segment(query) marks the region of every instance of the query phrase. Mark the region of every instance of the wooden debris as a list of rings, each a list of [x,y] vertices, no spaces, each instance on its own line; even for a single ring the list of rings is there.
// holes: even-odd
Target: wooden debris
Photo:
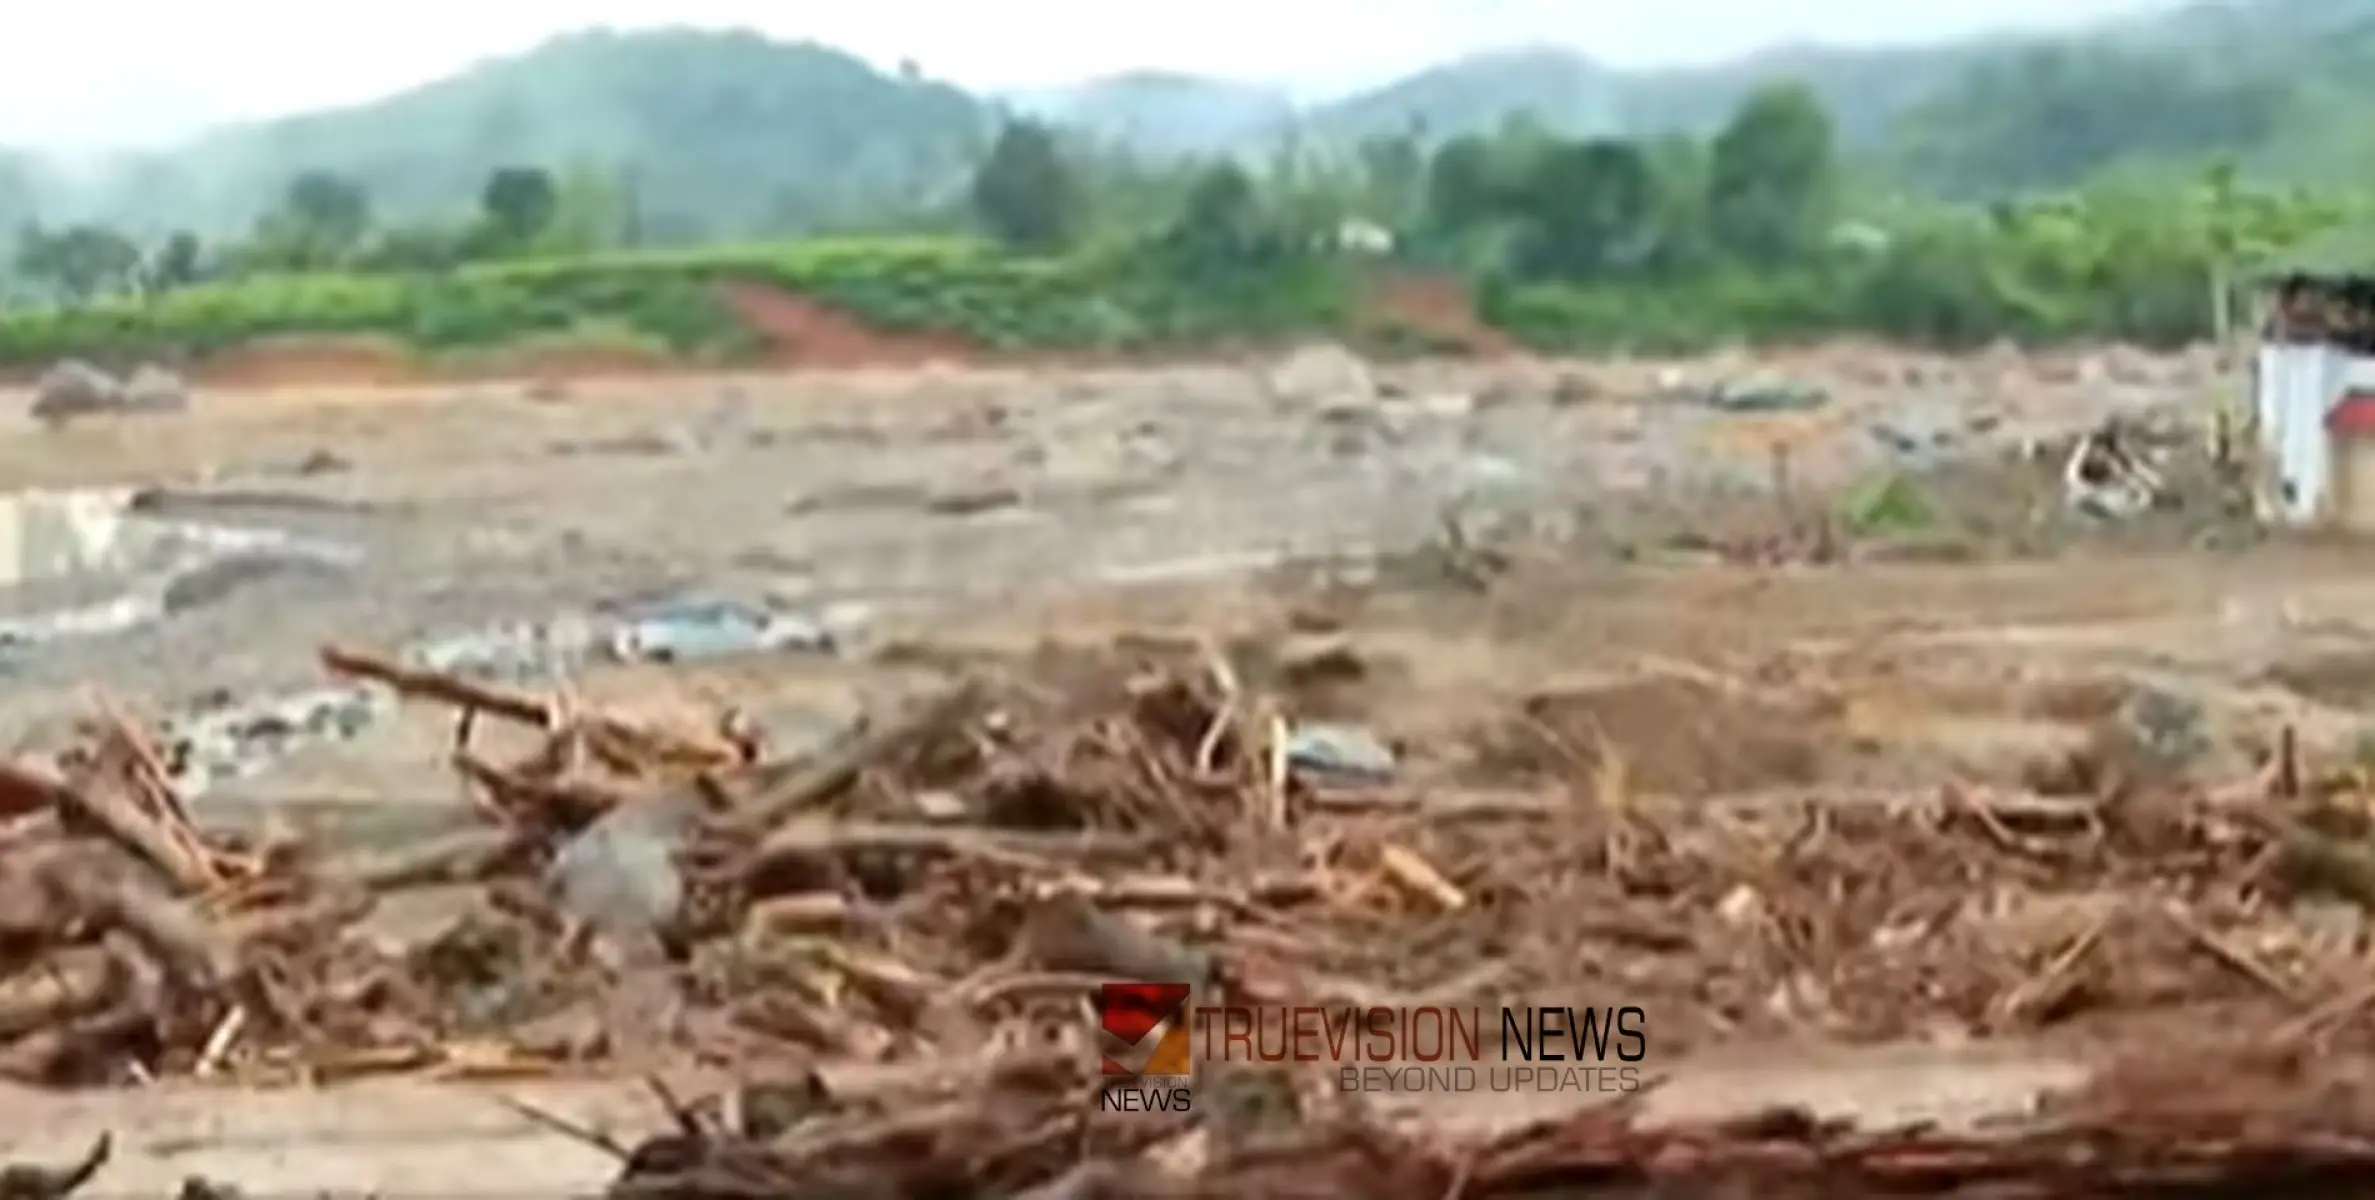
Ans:
[[[1379,850],[1379,865],[1386,877],[1395,884],[1430,901],[1442,909],[1456,911],[1465,907],[1468,902],[1466,895],[1448,880],[1431,864],[1414,852],[1400,846],[1388,845]]]
[[[1195,1114],[1101,1114],[1093,998],[1107,982],[1184,982],[1239,1004],[1457,1005],[1519,995],[1643,1008],[1661,1055],[1801,1032],[1862,1041],[2079,1027],[2117,1046],[2125,1021],[2151,1028],[2150,1044],[2254,1029],[2304,1067],[2375,1053],[2375,996],[2354,953],[2304,935],[2291,910],[2325,890],[2375,908],[2375,832],[2346,788],[2304,774],[2291,748],[2245,787],[2133,784],[2109,801],[1955,784],[1926,795],[1800,791],[1684,803],[1637,790],[1613,744],[1565,792],[1443,788],[1433,772],[1334,790],[1287,786],[1282,707],[1206,644],[1191,638],[1021,681],[978,675],[800,761],[767,761],[746,722],[631,718],[573,696],[534,696],[331,649],[332,672],[528,726],[542,741],[516,760],[460,743],[443,764],[469,787],[482,828],[362,855],[324,859],[296,839],[207,837],[190,820],[147,730],[105,702],[59,769],[0,763],[0,1078],[51,1086],[173,1079],[315,1083],[389,1071],[491,1081],[655,1062],[747,1075],[714,1105],[661,1096],[669,1127],[632,1147],[546,1121],[620,1159],[616,1196],[704,1200],[782,1195],[1516,1196],[1525,1194],[1863,1196],[1986,1186],[1996,1196],[2126,1195],[2184,1180],[2273,1189],[2262,1165],[2279,1154],[2339,1187],[2375,1177],[2375,1086],[2321,1085],[2317,1104],[2229,1099],[2224,1075],[2100,1096],[2031,1130],[1979,1137],[1843,1130],[1794,1113],[1717,1126],[1637,1126],[1629,1108],[1597,1109],[1503,1138],[1416,1137],[1269,1063],[1198,1076]],[[648,837],[621,830],[605,869],[646,930],[649,955],[604,958],[612,914],[551,880],[596,830],[665,805],[685,819]],[[75,1170],[0,1175],[0,1198],[62,1196],[104,1165],[105,1145]],[[2205,1106],[2172,1114],[2172,1092]]]

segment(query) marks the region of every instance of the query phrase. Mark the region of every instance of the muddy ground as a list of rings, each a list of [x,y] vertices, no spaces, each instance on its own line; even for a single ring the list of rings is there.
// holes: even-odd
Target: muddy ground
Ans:
[[[918,658],[1165,630],[1255,641],[1323,609],[1369,667],[1360,682],[1297,695],[1305,716],[1359,721],[1411,749],[1409,772],[1453,786],[1603,778],[1616,761],[1635,792],[1702,799],[1825,791],[1851,800],[1930,790],[1949,778],[2022,787],[2112,726],[2180,740],[2177,768],[2211,777],[2245,770],[2285,724],[2314,756],[2353,756],[2375,695],[2375,555],[2348,546],[2224,545],[2190,530],[2157,539],[2065,526],[2052,476],[2019,449],[2117,412],[2204,406],[2234,383],[2203,356],[1926,359],[1850,347],[1697,363],[1378,366],[1369,384],[1310,367],[1280,378],[1269,363],[1068,372],[960,368],[656,380],[202,393],[192,413],[0,434],[0,479],[19,487],[142,485],[190,517],[293,529],[360,548],[357,566],[256,579],[133,632],[22,649],[9,664],[0,728],[21,747],[45,746],[77,711],[73,687],[94,681],[149,711],[172,713],[217,689],[242,694],[317,682],[314,650],[326,640],[389,649],[413,637],[688,591],[753,599],[836,619],[848,651],[597,669],[576,682],[595,699],[734,704],[795,745],[914,688]],[[0,1150],[69,1141],[96,1123],[137,1124],[114,1185],[131,1194],[201,1168],[267,1192],[339,1174],[448,1195],[598,1184],[604,1163],[495,1110],[471,1116],[427,1085],[345,1108],[190,1099],[171,1089],[129,1098],[11,1096]],[[1660,1102],[1827,1086],[1896,1113],[1952,1102],[2013,1105],[2090,1054],[2090,1039],[1990,1047],[1990,1069],[1965,1068],[1969,1048],[1897,1047],[1881,1084],[1794,1034],[1766,1074],[1715,1075]],[[407,714],[352,741],[321,745],[205,801],[218,808],[397,804],[467,815],[436,761],[448,731],[440,714]],[[1730,539],[1774,535],[1876,470],[1932,476],[1953,547],[1829,566],[1744,566],[1717,552]],[[1765,375],[1822,386],[1830,402],[1807,412],[1741,413],[1699,402],[1693,389]],[[1513,565],[1479,590],[1431,565],[1447,522],[1508,540]],[[594,1108],[633,1106],[600,1084],[573,1084]],[[1774,495],[1776,445],[1787,446],[1786,495]]]

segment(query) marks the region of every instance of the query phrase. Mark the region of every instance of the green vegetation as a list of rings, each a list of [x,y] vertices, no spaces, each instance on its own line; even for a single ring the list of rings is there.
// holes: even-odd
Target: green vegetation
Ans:
[[[1457,346],[1458,332],[1363,308],[1361,281],[1378,270],[1448,273],[1472,282],[1485,321],[1540,349],[1669,351],[1727,342],[1862,333],[1943,345],[2095,338],[2170,344],[2213,332],[2232,280],[2284,257],[2368,245],[2375,198],[2350,164],[2375,165],[2353,84],[2375,60],[2375,0],[2268,0],[2248,22],[2227,8],[2192,9],[2058,43],[2008,41],[1919,51],[1795,52],[1732,68],[1642,74],[1606,71],[1562,51],[1528,51],[1448,64],[1370,94],[1298,114],[1264,90],[1168,76],[1129,77],[1036,102],[1055,117],[1023,120],[907,68],[892,77],[836,51],[736,34],[579,35],[372,106],[220,134],[198,152],[137,163],[128,194],[195,198],[181,226],[108,219],[110,202],[62,209],[38,169],[0,160],[0,210],[64,215],[20,225],[0,316],[0,362],[207,352],[274,335],[374,335],[441,357],[547,342],[643,345],[694,359],[732,358],[761,348],[723,285],[762,284],[806,295],[885,330],[958,334],[995,349],[1119,349],[1334,333],[1405,349]],[[1133,105],[1172,127],[1157,149],[1240,148],[1193,159],[1135,148]],[[1103,105],[1088,133],[1062,119],[1065,105]]]
[[[563,36],[523,55],[490,62],[374,103],[224,129],[171,149],[118,157],[105,168],[56,169],[38,157],[0,155],[0,226],[70,217],[150,234],[183,227],[213,239],[243,232],[300,173],[324,172],[363,187],[381,218],[402,223],[451,219],[473,208],[491,171],[521,163],[594,176],[631,198],[640,241],[677,241],[804,232],[870,221],[889,203],[955,195],[998,122],[981,98],[912,73],[884,74],[857,57],[819,45],[775,43],[756,34],[676,30],[626,34],[599,30]]]
[[[16,267],[60,301],[0,314],[0,361],[27,365],[66,354],[202,354],[271,335],[372,334],[439,356],[535,341],[626,341],[697,359],[734,358],[760,345],[723,296],[727,283],[761,284],[808,296],[884,330],[956,333],[993,349],[1118,349],[1354,331],[1358,279],[1378,266],[1457,272],[1476,282],[1486,320],[1543,350],[1679,351],[1730,341],[1867,333],[1942,345],[2094,337],[2169,344],[2209,334],[2227,281],[2314,233],[2333,239],[2359,211],[2345,196],[2247,188],[2227,169],[2175,184],[2127,184],[1979,209],[1879,201],[1852,186],[1829,114],[1807,88],[1758,91],[1709,139],[1566,139],[1524,122],[1424,150],[1414,141],[1373,141],[1353,163],[1284,159],[1260,175],[1226,161],[1192,169],[1146,169],[1070,151],[1052,129],[1016,121],[995,138],[966,189],[975,236],[853,238],[640,251],[600,240],[599,196],[531,167],[499,167],[482,183],[478,214],[454,224],[378,227],[367,191],[329,172],[304,172],[249,236],[208,254],[179,238],[151,260],[102,229],[28,230]],[[1361,331],[1397,348],[1445,348],[1441,332],[1380,321]],[[113,293],[103,283],[131,254],[139,265]],[[1390,245],[1358,232],[1384,226]]]
[[[448,272],[267,274],[79,305],[19,309],[0,317],[0,363],[37,364],[70,354],[124,355],[201,354],[281,335],[373,335],[395,339],[429,356],[539,343],[644,344],[695,360],[728,360],[759,349],[756,337],[721,297],[721,283],[756,283],[805,294],[887,331],[954,332],[992,348],[1121,349],[1332,326],[1348,311],[1346,276],[1325,264],[1176,283],[1152,259],[1119,253],[1026,259],[971,240],[851,240],[488,262]]]
[[[1300,108],[1267,84],[1140,72],[1010,98],[979,95],[934,80],[913,63],[885,70],[826,46],[694,30],[577,33],[368,104],[218,130],[182,145],[69,167],[0,151],[0,226],[97,224],[149,240],[183,228],[212,240],[244,235],[300,173],[322,171],[359,184],[384,222],[450,221],[473,209],[491,172],[528,163],[595,181],[621,196],[622,235],[637,243],[767,239],[897,225],[929,229],[962,208],[966,180],[1011,107],[1056,122],[1107,151],[1157,157],[1235,153],[1266,159],[1288,145],[1336,153],[1416,132],[1423,143],[1494,131],[1520,113],[1560,136],[1644,138],[1714,133],[1751,94],[1778,82],[1804,83],[1833,116],[1842,152],[1894,188],[1961,199],[2081,185],[2104,168],[2195,174],[2211,160],[2233,160],[2253,180],[2340,186],[2375,177],[2375,100],[2364,84],[2375,61],[2375,0],[2262,0],[2192,4],[2070,35],[1880,49],[1787,48],[1712,67],[1624,71],[1554,47],[1453,59],[1368,91]]]

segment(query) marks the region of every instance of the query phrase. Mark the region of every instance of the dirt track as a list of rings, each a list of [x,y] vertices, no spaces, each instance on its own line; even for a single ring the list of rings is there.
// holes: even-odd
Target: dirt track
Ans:
[[[2153,688],[2181,693],[2201,708],[2209,772],[2239,769],[2280,724],[2296,726],[2313,754],[2348,754],[2375,699],[2374,557],[2348,548],[2268,547],[2242,554],[2099,550],[2039,561],[1763,570],[1712,562],[1675,536],[1691,511],[1755,522],[1777,441],[1809,490],[1891,461],[1874,426],[1916,431],[1927,459],[1983,454],[2117,410],[2187,399],[2221,385],[2196,365],[2136,362],[2108,375],[2055,363],[1909,361],[1838,349],[1766,361],[1761,369],[1827,385],[1836,399],[1814,414],[1740,416],[1649,393],[1740,372],[1740,364],[1414,366],[1389,372],[1386,397],[1282,396],[1243,366],[1076,372],[942,369],[628,382],[204,393],[194,415],[0,436],[0,475],[22,486],[159,485],[211,518],[289,526],[363,546],[369,557],[345,577],[265,580],[147,629],[33,650],[15,667],[0,723],[37,744],[75,711],[69,685],[96,679],[148,706],[176,709],[204,690],[288,687],[317,678],[311,651],[328,639],[367,645],[681,589],[866,607],[868,640],[1017,652],[1048,635],[1084,641],[1161,628],[1256,635],[1319,601],[1275,562],[1403,549],[1433,537],[1447,508],[1465,518],[1524,516],[1567,552],[1528,557],[1486,596],[1411,579],[1323,592],[1371,667],[1368,683],[1306,700],[1432,753],[1425,768],[1447,779],[1484,769],[1452,750],[1485,745],[1522,702],[1570,745],[1614,747],[1636,789],[1710,798],[1799,789],[1922,791],[1949,777],[2015,786]],[[581,680],[589,696],[729,701],[784,729],[826,726],[908,689],[913,672],[852,656],[615,669]],[[446,731],[434,713],[303,755],[237,792],[264,802],[410,799],[452,806],[452,785],[423,775]],[[123,1178],[133,1191],[188,1164],[267,1191],[304,1178],[253,1174],[273,1139],[382,1141],[342,1166],[354,1186],[452,1187],[390,1129],[301,1133],[263,1115],[246,1133],[183,1133],[196,1147]],[[91,1102],[17,1096],[0,1147],[59,1153]],[[1820,1086],[1821,1063],[1780,1068],[1758,1087]],[[1539,749],[1505,748],[1491,771],[1544,771]],[[2095,1038],[2038,1050],[2049,1073]],[[391,1127],[405,1105],[391,1103],[353,1120]]]

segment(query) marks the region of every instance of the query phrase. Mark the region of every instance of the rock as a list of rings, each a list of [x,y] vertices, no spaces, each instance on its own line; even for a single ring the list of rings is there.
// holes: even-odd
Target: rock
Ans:
[[[1287,763],[1296,771],[1343,780],[1383,780],[1392,778],[1398,770],[1398,759],[1393,750],[1368,730],[1356,726],[1312,725],[1297,730],[1290,736],[1286,752]]]
[[[699,797],[687,789],[638,799],[616,808],[561,846],[545,876],[565,912],[586,922],[599,936],[595,945],[614,970],[631,964],[658,961],[666,935],[678,917],[685,891],[675,858],[701,810]]]
[[[957,483],[938,490],[925,497],[923,504],[925,511],[941,515],[968,516],[1014,506],[1022,502],[1019,490],[1005,481],[994,478]]]
[[[318,448],[309,452],[290,466],[290,473],[303,477],[342,473],[353,469],[352,461],[328,449]]]
[[[2207,716],[2202,704],[2190,697],[2160,687],[2142,686],[2131,694],[2118,713],[2117,720],[2149,766],[2178,774],[2208,755],[2214,747],[2207,729]]]
[[[28,411],[33,418],[54,425],[63,423],[75,417],[115,411],[122,405],[123,385],[111,376],[86,362],[69,359],[56,364],[42,375],[36,385],[34,398]]]
[[[1369,364],[1339,344],[1323,343],[1300,348],[1269,373],[1268,384],[1274,398],[1298,404],[1374,404],[1381,396]]]
[[[1475,397],[1467,394],[1452,393],[1430,396],[1416,402],[1418,411],[1429,417],[1444,420],[1454,420],[1465,419],[1474,413],[1477,403]]]
[[[588,452],[629,456],[675,456],[696,452],[702,448],[696,437],[684,427],[672,425],[641,430],[629,434],[587,442],[571,442],[559,444],[552,448],[559,453],[572,454]]]
[[[1894,455],[1909,456],[1921,453],[1925,448],[1923,439],[1887,421],[1876,421],[1866,425],[1866,434]]]
[[[1553,386],[1550,400],[1555,407],[1568,407],[1587,403],[1599,398],[1603,393],[1598,384],[1590,377],[1576,373],[1562,374]]]
[[[143,364],[122,385],[120,396],[121,407],[124,411],[147,413],[175,413],[187,411],[192,401],[185,380],[173,372],[152,364]]]
[[[1812,411],[1827,406],[1831,400],[1829,394],[1820,387],[1786,380],[1758,379],[1728,382],[1717,387],[1705,398],[1708,405],[1721,411],[1740,413],[1763,413]]]

